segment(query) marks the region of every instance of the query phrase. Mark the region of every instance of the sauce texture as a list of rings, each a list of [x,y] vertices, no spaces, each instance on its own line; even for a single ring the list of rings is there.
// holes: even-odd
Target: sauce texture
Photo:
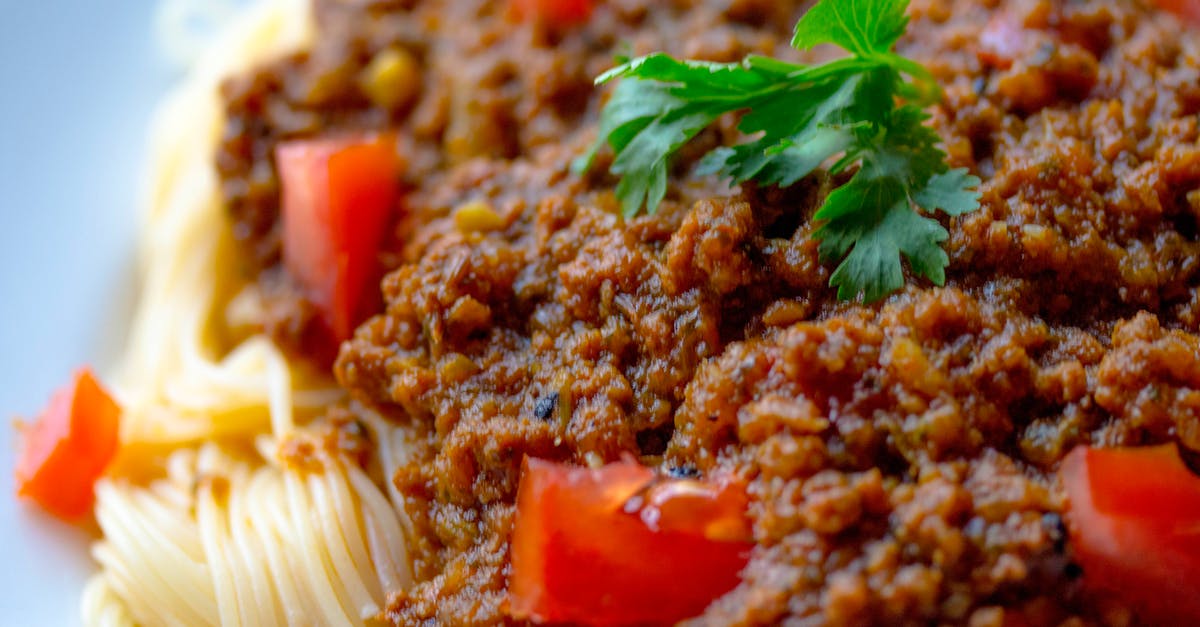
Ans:
[[[335,373],[357,402],[389,416],[412,442],[412,455],[394,478],[406,501],[418,586],[395,594],[386,616],[396,624],[506,624],[509,542],[519,473],[524,456],[586,464],[635,455],[645,464],[704,476],[727,471],[748,482],[755,547],[740,584],[693,621],[698,625],[836,624],[1126,624],[1131,612],[1115,600],[1085,597],[1067,540],[1056,467],[1075,445],[1124,446],[1180,441],[1200,450],[1200,65],[1200,38],[1172,16],[1131,0],[914,1],[899,52],[928,66],[944,88],[944,102],[931,112],[953,167],[966,167],[983,179],[980,211],[944,221],[951,233],[946,287],[916,282],[872,307],[837,301],[808,219],[835,182],[818,173],[787,189],[738,188],[690,174],[696,155],[735,138],[734,120],[725,120],[685,151],[658,214],[621,219],[604,157],[592,175],[571,175],[570,162],[592,142],[606,90],[591,85],[616,55],[663,50],[676,56],[730,62],[752,53],[806,61],[787,42],[805,3],[758,0],[607,0],[584,23],[564,28],[514,21],[499,1],[389,1],[318,4],[322,29],[314,49],[228,81],[225,92],[229,117],[218,164],[244,260],[269,304],[266,326],[281,343],[303,352],[313,314],[280,267],[278,184],[271,155],[281,139],[363,130],[395,130],[407,197],[382,254],[384,310],[361,326],[336,359]],[[384,50],[407,60],[396,98],[371,98],[368,75]]]

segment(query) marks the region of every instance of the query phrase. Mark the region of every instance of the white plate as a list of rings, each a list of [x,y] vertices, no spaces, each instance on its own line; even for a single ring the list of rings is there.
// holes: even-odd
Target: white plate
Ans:
[[[31,2],[0,0],[0,240],[0,419],[0,565],[0,625],[78,625],[79,591],[92,566],[86,550],[92,539],[85,531],[56,521],[13,497],[13,433],[6,418],[37,413],[52,389],[66,381],[73,367],[93,363],[102,374],[112,365],[124,337],[130,302],[139,181],[149,114],[172,79],[171,67],[153,37],[153,2]]]

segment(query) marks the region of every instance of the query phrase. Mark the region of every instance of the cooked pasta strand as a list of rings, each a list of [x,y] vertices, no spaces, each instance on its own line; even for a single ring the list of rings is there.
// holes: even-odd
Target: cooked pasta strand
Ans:
[[[265,336],[253,336],[232,347],[221,345],[229,296],[239,292],[231,239],[212,163],[222,124],[217,88],[220,78],[308,42],[312,28],[306,0],[261,0],[199,57],[188,81],[167,99],[153,124],[147,208],[140,252],[141,294],[117,388],[125,410],[121,437],[129,468],[139,468],[139,475],[106,477],[97,486],[96,515],[105,537],[92,548],[100,569],[85,589],[81,609],[87,625],[362,625],[386,607],[386,593],[410,583],[402,515],[393,488],[379,485],[353,462],[325,452],[303,469],[288,465],[276,452],[289,438],[306,437],[305,417],[345,397],[332,383],[294,367]],[[392,469],[393,445],[380,422],[373,465]]]

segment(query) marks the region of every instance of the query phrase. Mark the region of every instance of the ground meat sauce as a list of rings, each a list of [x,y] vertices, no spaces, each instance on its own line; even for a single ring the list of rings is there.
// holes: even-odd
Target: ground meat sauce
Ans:
[[[386,617],[401,625],[513,623],[506,613],[509,539],[521,461],[525,455],[595,465],[631,452],[647,464],[690,476],[732,471],[748,481],[756,546],[740,584],[693,621],[698,625],[835,624],[1128,624],[1138,619],[1113,599],[1083,598],[1065,534],[1054,470],[1075,444],[1130,445],[1177,440],[1200,449],[1200,167],[1198,38],[1172,17],[1128,0],[1084,2],[915,0],[900,51],[931,68],[946,92],[933,115],[953,164],[983,177],[981,210],[946,222],[951,234],[946,288],[915,282],[875,306],[837,302],[812,238],[811,214],[837,181],[817,173],[789,189],[728,188],[689,172],[699,153],[735,138],[731,119],[704,134],[681,158],[665,203],[655,216],[620,219],[605,163],[583,178],[570,174],[568,164],[593,138],[604,91],[590,84],[618,53],[666,52],[727,62],[752,52],[801,59],[786,43],[803,3],[748,0],[605,0],[587,24],[563,30],[512,22],[492,0],[408,1],[319,4],[323,29],[315,47],[226,84],[229,119],[218,165],[247,268],[273,303],[266,326],[286,345],[303,348],[307,309],[279,268],[278,189],[270,152],[279,140],[345,130],[393,128],[406,161],[407,210],[382,261],[393,270],[382,283],[386,311],[366,322],[342,349],[334,371],[359,404],[389,416],[411,441],[412,454],[394,479],[406,501],[418,586],[394,595]],[[400,50],[417,62],[420,87],[386,107],[372,101],[359,77],[381,50]],[[456,218],[455,208],[477,202],[502,218],[485,229]]]

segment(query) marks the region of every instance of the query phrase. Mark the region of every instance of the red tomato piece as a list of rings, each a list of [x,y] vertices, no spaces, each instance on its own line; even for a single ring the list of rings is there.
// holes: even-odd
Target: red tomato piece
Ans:
[[[558,27],[571,26],[584,23],[590,18],[595,6],[596,0],[510,0],[510,12],[517,20],[534,20]]]
[[[656,478],[655,472],[629,460],[594,470],[527,458],[518,492],[516,521],[512,538],[512,573],[510,581],[510,610],[515,617],[543,622],[591,625],[671,624],[701,613],[713,600],[735,587],[752,547],[749,525],[744,516],[748,501],[743,488],[733,483],[710,483]]]
[[[68,520],[82,517],[90,511],[94,500],[93,486],[117,451],[120,407],[100,385],[87,368],[77,371],[68,385],[53,394],[46,409],[36,421],[25,428],[23,447],[15,470],[18,494],[35,501],[52,514]]]
[[[286,269],[306,291],[306,296],[319,310],[326,325],[336,341],[347,339],[357,325],[369,314],[378,297],[373,285],[379,274],[378,255],[389,219],[398,198],[397,175],[399,164],[392,141],[387,136],[330,138],[284,142],[277,147],[276,157],[282,188],[283,255]]]
[[[1200,620],[1200,528],[1200,479],[1184,465],[1174,444],[1154,447],[1113,449],[1076,448],[1065,459],[1059,471],[1069,500],[1067,519],[1074,556],[1082,568],[1086,586],[1095,593],[1112,595],[1136,608],[1142,618],[1167,624],[1191,624]]]
[[[1171,12],[1182,18],[1186,21],[1195,26],[1200,26],[1200,0],[1153,0],[1153,4],[1157,5],[1160,8]]]

